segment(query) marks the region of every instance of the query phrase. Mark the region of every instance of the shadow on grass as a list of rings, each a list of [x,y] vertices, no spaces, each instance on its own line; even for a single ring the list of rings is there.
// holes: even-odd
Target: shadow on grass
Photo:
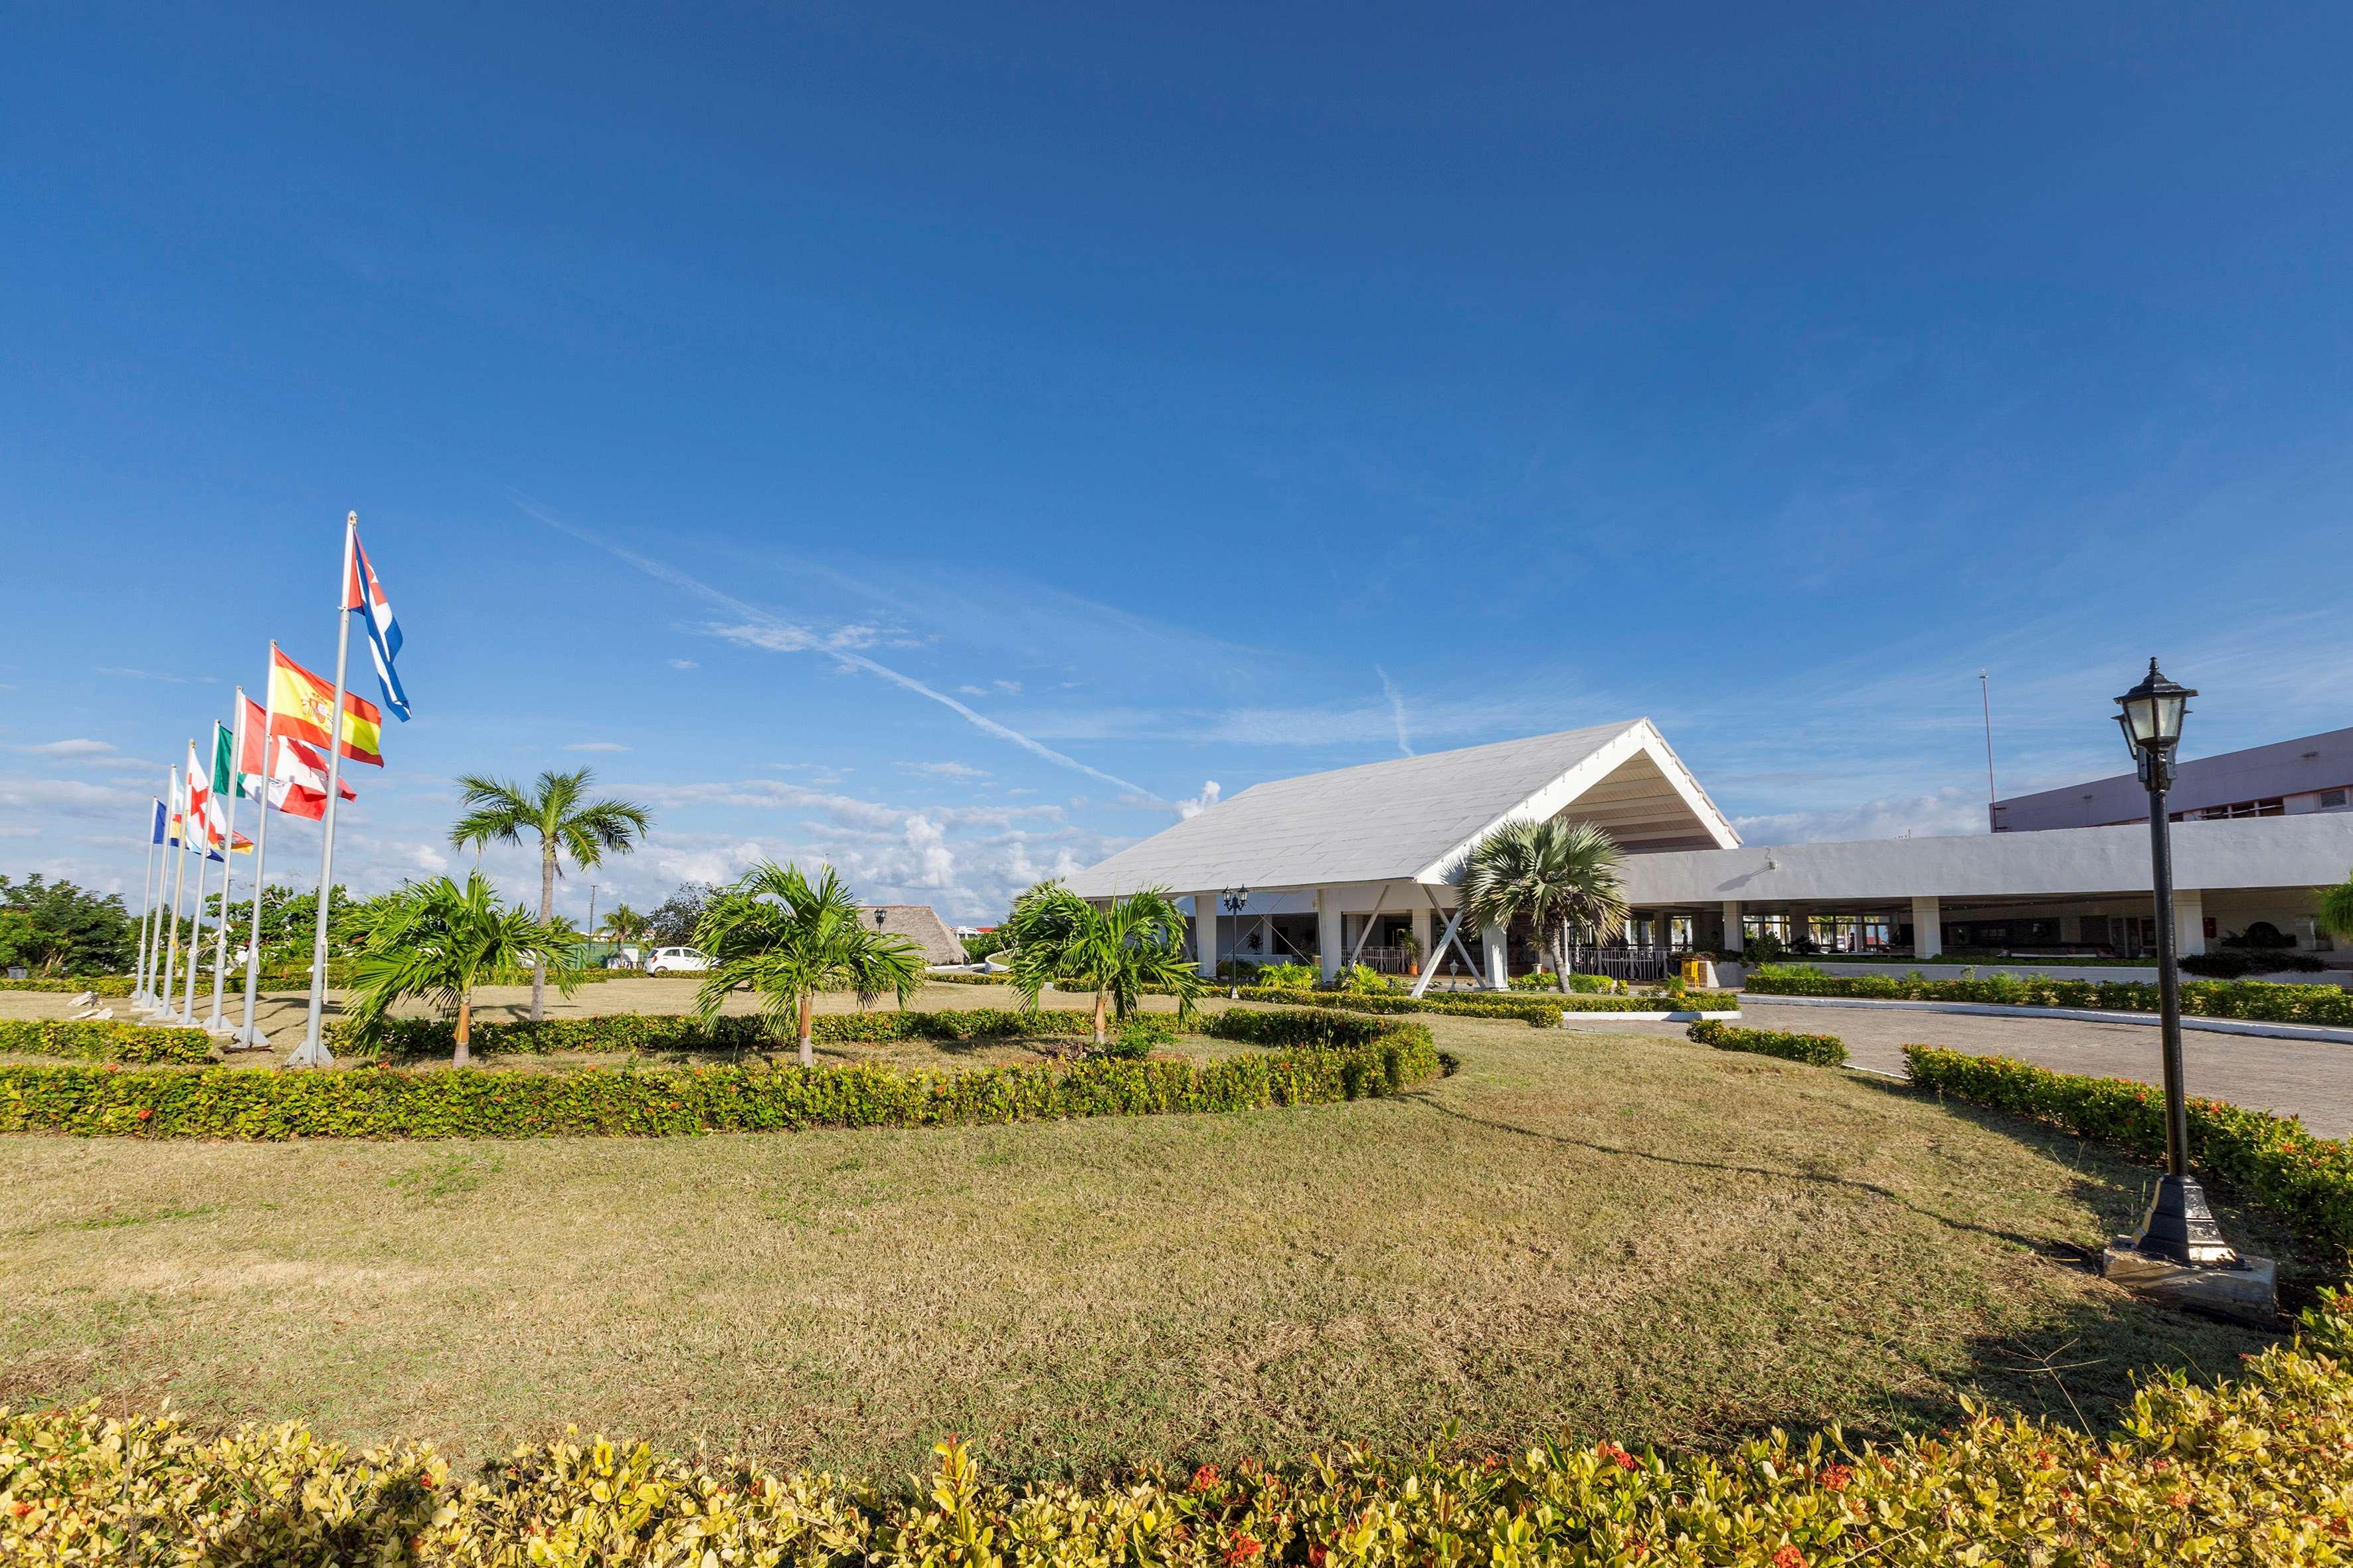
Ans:
[[[2176,1373],[2209,1383],[2237,1373],[2242,1358],[2278,1340],[2276,1331],[2167,1309],[2121,1291],[2094,1290],[2039,1309],[2029,1324],[1958,1341],[1955,1361],[1939,1359],[1925,1390],[1893,1388],[1843,1419],[1850,1436],[1876,1438],[1940,1430],[1966,1419],[1961,1398],[2103,1432],[2128,1414],[2136,1384]],[[1878,1183],[1815,1171],[1664,1153],[1476,1115],[1416,1092],[1398,1098],[1419,1108],[1482,1128],[1619,1159],[1858,1192],[1954,1231],[1982,1236],[2020,1247],[2074,1274],[2096,1275],[2099,1244],[2063,1237],[2034,1237],[1939,1211]],[[2135,1229],[2158,1172],[2072,1134],[1947,1100],[1944,1111],[2021,1144],[2067,1172],[2064,1197],[2094,1213],[2105,1237]],[[2270,1254],[2281,1263],[2282,1309],[2289,1319],[2342,1271],[2310,1255],[2271,1217],[2220,1192],[2213,1194],[2227,1233],[2250,1250]],[[1871,1082],[1873,1089],[1915,1100],[1928,1099],[1905,1082]],[[1747,1427],[1708,1434],[1706,1441],[1734,1442],[1754,1431]]]

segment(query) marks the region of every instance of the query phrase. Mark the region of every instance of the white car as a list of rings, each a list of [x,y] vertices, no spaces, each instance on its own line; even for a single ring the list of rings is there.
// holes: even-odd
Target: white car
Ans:
[[[646,973],[654,974],[696,973],[707,971],[712,963],[707,955],[691,947],[668,947],[656,950],[645,967]]]

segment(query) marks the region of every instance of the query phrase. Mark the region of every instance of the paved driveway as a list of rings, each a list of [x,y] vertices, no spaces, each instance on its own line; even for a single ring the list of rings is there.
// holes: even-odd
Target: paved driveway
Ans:
[[[2147,1026],[1857,1007],[1799,1006],[1743,997],[1744,1023],[1754,1026],[1835,1035],[1846,1041],[1853,1066],[1894,1073],[1904,1071],[1901,1047],[1908,1042],[1944,1046],[1978,1055],[2004,1054],[2069,1073],[2160,1081],[2158,1029]],[[2311,1131],[2327,1137],[2353,1137],[2353,1045],[2183,1031],[2187,1088],[2191,1094],[2301,1117]],[[1642,1032],[1681,1034],[1683,1025],[1627,1025]]]

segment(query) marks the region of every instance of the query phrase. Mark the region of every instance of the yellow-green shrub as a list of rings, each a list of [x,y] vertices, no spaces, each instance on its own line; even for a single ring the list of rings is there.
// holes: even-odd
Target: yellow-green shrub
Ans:
[[[1324,1039],[1213,1060],[1088,1058],[1076,1063],[1000,1066],[942,1072],[871,1064],[821,1068],[733,1066],[533,1073],[353,1068],[287,1073],[219,1068],[123,1069],[111,1066],[0,1066],[0,1131],[43,1131],[81,1134],[270,1139],[303,1137],[440,1138],[603,1134],[652,1136],[846,1127],[970,1124],[1081,1116],[1219,1111],[1382,1096],[1437,1076],[1441,1063],[1425,1026],[1341,1018],[1324,1026]]]
[[[2144,1385],[2126,1422],[2102,1436],[2044,1421],[1976,1414],[1946,1436],[1849,1447],[1835,1431],[1799,1441],[1777,1432],[1720,1457],[1639,1456],[1613,1444],[1542,1443],[1508,1457],[1424,1452],[1389,1458],[1346,1448],[1293,1469],[1272,1470],[1246,1460],[1173,1477],[1149,1470],[1103,1483],[991,1484],[965,1446],[945,1442],[918,1489],[729,1462],[698,1464],[600,1439],[525,1447],[465,1483],[427,1447],[355,1451],[290,1426],[204,1437],[174,1419],[102,1420],[93,1409],[0,1415],[0,1553],[12,1563],[404,1563],[561,1568],[774,1564],[1246,1567],[1380,1564],[1939,1568],[1957,1563],[2169,1568],[2228,1564],[2342,1564],[2353,1557],[2353,1386],[2345,1303],[2333,1297],[2295,1343],[2270,1347],[2218,1386],[2194,1386],[2177,1375]]]
[[[94,1020],[0,1020],[0,1054],[17,1053],[132,1064],[203,1062],[212,1058],[213,1041],[201,1028],[143,1026],[127,1021]]]

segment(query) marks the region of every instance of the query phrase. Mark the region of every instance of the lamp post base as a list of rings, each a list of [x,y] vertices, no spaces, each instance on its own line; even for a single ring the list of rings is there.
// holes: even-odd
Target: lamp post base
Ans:
[[[2154,1258],[2190,1267],[2232,1268],[2240,1256],[2226,1241],[2200,1185],[2193,1176],[2161,1176],[2140,1230],[2131,1243],[2136,1249]]]
[[[2133,1237],[2119,1237],[2103,1252],[2101,1274],[2111,1282],[2158,1302],[2265,1327],[2274,1326],[2277,1316],[2275,1266],[2270,1258],[2235,1253],[2230,1265],[2190,1265],[2153,1255],[2143,1249]]]

